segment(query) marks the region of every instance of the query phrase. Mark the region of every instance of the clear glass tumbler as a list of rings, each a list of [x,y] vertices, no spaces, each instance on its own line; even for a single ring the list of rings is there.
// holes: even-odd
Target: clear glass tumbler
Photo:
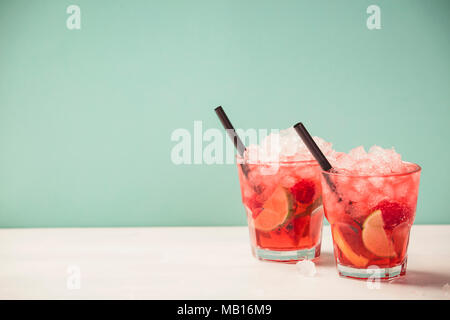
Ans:
[[[253,255],[260,260],[265,260],[285,262],[294,262],[305,259],[317,259],[320,254],[323,213],[320,179],[321,171],[316,161],[299,161],[268,163],[249,163],[238,157],[238,169],[243,203],[246,209],[252,250]]]
[[[421,170],[419,165],[411,163],[404,163],[408,170],[404,173],[372,176],[368,176],[322,172],[322,190],[325,215],[331,225],[334,247],[334,254],[338,271],[341,276],[362,279],[372,278],[389,279],[406,274],[407,252],[410,230],[415,217]]]

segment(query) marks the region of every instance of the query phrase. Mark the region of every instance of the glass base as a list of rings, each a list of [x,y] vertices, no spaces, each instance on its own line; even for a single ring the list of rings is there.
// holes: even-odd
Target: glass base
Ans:
[[[320,244],[315,247],[307,249],[293,250],[285,251],[273,250],[258,248],[252,248],[252,252],[257,259],[269,261],[284,262],[294,262],[302,260],[313,260],[319,257],[320,253]]]
[[[337,268],[340,276],[345,277],[357,279],[370,279],[389,280],[401,276],[405,275],[406,271],[406,261],[401,264],[388,268],[381,268],[375,265],[364,268],[355,268],[347,266],[341,265],[337,262]]]

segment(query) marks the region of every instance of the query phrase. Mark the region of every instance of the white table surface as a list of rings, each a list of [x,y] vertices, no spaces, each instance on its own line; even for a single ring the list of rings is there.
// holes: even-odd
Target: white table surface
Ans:
[[[301,276],[294,265],[257,261],[250,253],[247,227],[188,227],[156,228],[90,228],[68,229],[0,229],[0,299],[450,299],[450,265],[450,225],[444,226],[414,226],[411,235],[407,273],[405,277],[387,283],[381,282],[379,288],[370,289],[365,281],[340,278],[336,272],[332,250],[330,227],[324,227],[322,256],[316,265],[317,273],[315,277],[309,278]]]

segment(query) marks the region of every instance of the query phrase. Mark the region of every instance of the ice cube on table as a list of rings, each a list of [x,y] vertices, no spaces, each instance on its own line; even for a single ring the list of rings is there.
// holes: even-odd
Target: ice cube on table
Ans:
[[[316,271],[315,264],[313,261],[309,260],[303,260],[296,263],[296,267],[299,275],[303,276],[304,277],[313,277],[316,275]]]
[[[450,295],[450,287],[449,283],[446,283],[446,284],[442,286],[442,290],[444,291],[444,295],[446,296]]]

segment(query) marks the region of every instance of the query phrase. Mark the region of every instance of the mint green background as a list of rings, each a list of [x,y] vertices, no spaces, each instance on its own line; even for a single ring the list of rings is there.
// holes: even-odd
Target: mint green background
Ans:
[[[193,129],[193,120],[204,120],[204,129],[220,126],[213,111],[214,106],[223,105],[238,128],[284,128],[302,120],[311,132],[333,142],[337,150],[346,151],[357,145],[395,147],[407,160],[419,163],[423,168],[416,223],[450,223],[449,205],[450,165],[449,139],[450,91],[450,1],[298,1],[86,1],[0,1],[0,227],[242,225],[246,224],[235,167],[231,165],[172,165],[169,153],[175,144],[169,140],[175,128]],[[72,32],[66,28],[66,7],[74,3],[81,7],[82,30]],[[382,30],[370,31],[366,28],[366,9],[371,3],[381,6]]]

